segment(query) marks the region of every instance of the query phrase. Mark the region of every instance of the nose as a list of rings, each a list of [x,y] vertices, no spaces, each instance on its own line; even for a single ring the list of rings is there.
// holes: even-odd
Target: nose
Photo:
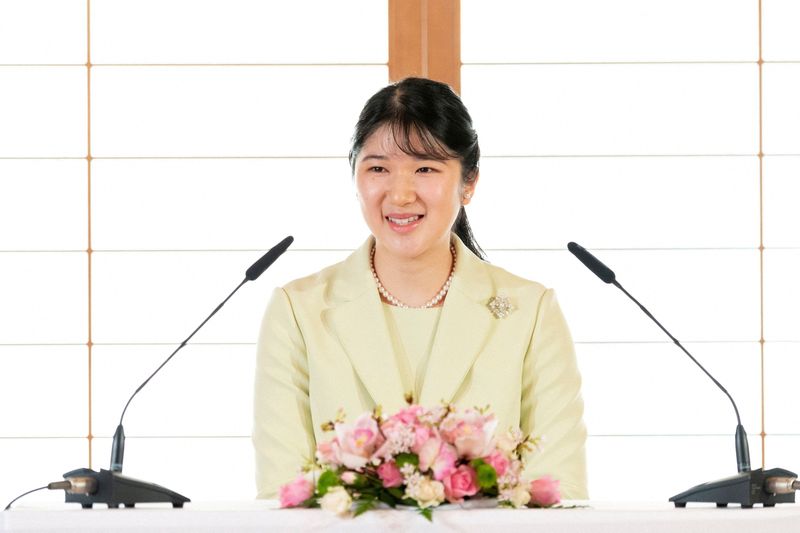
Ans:
[[[415,201],[416,197],[415,185],[414,180],[414,176],[406,173],[397,173],[390,181],[388,193],[389,200],[395,205],[400,206],[411,204]]]

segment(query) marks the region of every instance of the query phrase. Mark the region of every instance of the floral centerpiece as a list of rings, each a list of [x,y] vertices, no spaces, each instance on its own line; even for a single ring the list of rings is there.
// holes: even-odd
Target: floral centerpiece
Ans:
[[[517,429],[495,436],[497,421],[487,410],[471,409],[460,411],[450,404],[427,409],[409,402],[408,406],[390,417],[383,418],[380,408],[362,415],[352,423],[345,423],[343,413],[339,413],[336,420],[323,425],[323,429],[335,432],[335,437],[318,445],[315,457],[293,481],[281,487],[279,494],[282,507],[320,507],[341,515],[352,513],[356,516],[383,503],[391,507],[406,505],[415,507],[430,521],[433,508],[444,502],[457,503],[476,498],[496,498],[498,505],[516,508],[527,506],[548,507],[560,502],[558,482],[546,476],[528,483],[522,479],[525,455],[537,448],[538,442]]]

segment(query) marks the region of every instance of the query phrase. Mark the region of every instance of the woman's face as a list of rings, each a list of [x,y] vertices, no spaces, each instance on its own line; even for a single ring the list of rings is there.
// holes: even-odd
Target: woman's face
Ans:
[[[431,158],[422,158],[404,153],[396,144],[391,128],[382,126],[368,137],[356,159],[355,176],[358,197],[364,218],[379,247],[394,255],[409,258],[417,258],[438,247],[449,248],[451,229],[461,206],[469,203],[477,178],[469,184],[461,185],[461,162],[457,159],[439,160]]]

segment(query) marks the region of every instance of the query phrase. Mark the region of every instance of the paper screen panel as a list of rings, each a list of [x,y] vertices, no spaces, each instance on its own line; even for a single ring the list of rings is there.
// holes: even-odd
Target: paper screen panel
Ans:
[[[9,160],[0,160],[0,231],[0,250],[55,250],[86,250],[88,221],[87,208],[87,162],[80,160]]]
[[[84,64],[86,60],[86,10],[87,2],[83,0],[4,0],[0,5],[0,64]]]
[[[85,157],[87,153],[87,82],[86,69],[81,67],[0,67],[0,118],[0,157]]]
[[[755,154],[758,150],[758,70],[756,64],[661,64],[613,65],[465,65],[462,69],[462,91],[480,135],[483,155],[661,155]]]
[[[797,202],[800,197],[800,157],[790,156],[768,157],[764,157],[763,207],[764,244],[768,247],[800,247],[800,211],[797,207]]]
[[[2,300],[0,307],[0,344],[85,343],[88,335],[87,254],[78,252],[0,252],[0,293]]]
[[[268,249],[284,236],[291,234],[296,238],[293,248],[328,248],[351,249],[361,244],[368,233],[360,213],[348,161],[342,158],[323,158],[188,160],[99,160],[93,164],[93,247],[98,250],[153,250]]]
[[[800,61],[800,41],[797,37],[797,22],[800,18],[800,4],[794,0],[762,0],[763,14],[762,18],[763,34],[763,56],[766,61]]]
[[[462,59],[464,63],[487,62],[617,62],[650,61],[757,61],[758,27],[754,20],[754,5],[746,0],[705,0],[701,2],[690,0],[650,0],[644,3],[637,0],[608,0],[601,2],[590,0],[563,0],[556,2],[545,0],[504,0],[489,2],[478,0],[463,0],[461,4],[462,20]],[[718,23],[721,16],[726,20],[724,24]]]
[[[765,347],[764,369],[765,389],[765,427],[768,437],[775,434],[800,436],[800,415],[797,410],[796,399],[796,387],[797,377],[800,373],[800,342],[770,342]]]
[[[677,346],[668,341],[663,343],[630,343],[578,344],[576,348],[583,380],[582,388],[585,404],[585,421],[591,435],[694,435],[733,434],[736,424],[735,412],[728,398]],[[737,404],[744,427],[755,435],[760,428],[761,416],[760,350],[757,342],[747,343],[684,343],[687,350],[730,392]]]
[[[630,157],[484,158],[481,163],[481,176],[474,199],[468,208],[471,224],[481,245],[488,248],[531,248],[564,249],[568,241],[586,242],[601,248],[635,248],[758,247],[758,158],[750,157]]]
[[[84,437],[88,434],[88,348],[84,346],[51,345],[47,346],[0,346],[0,405],[4,406],[0,412],[0,441],[9,437]]]
[[[93,69],[92,106],[93,153],[95,157],[126,156],[346,156],[353,127],[363,104],[372,93],[386,83],[387,66],[220,67],[98,67]]]
[[[133,400],[124,420],[127,436],[249,436],[252,428],[252,404],[256,348],[254,344],[232,345],[201,345],[189,344],[177,354]],[[93,386],[93,426],[95,434],[102,437],[112,436],[126,402],[140,384],[179,346],[175,343],[160,345],[114,346],[98,345],[94,347],[92,364]]]
[[[93,58],[96,63],[344,63],[386,63],[388,55],[388,3],[369,0],[304,0],[288,2],[253,0],[118,0],[113,2],[92,2],[93,37]]]
[[[766,341],[800,341],[800,312],[797,305],[800,300],[800,280],[797,275],[800,270],[800,249],[767,249],[764,253],[764,333]]]
[[[763,68],[764,86],[763,133],[764,153],[769,154],[789,154],[800,155],[800,102],[796,95],[800,93],[800,64],[791,63],[789,64],[766,64]]]

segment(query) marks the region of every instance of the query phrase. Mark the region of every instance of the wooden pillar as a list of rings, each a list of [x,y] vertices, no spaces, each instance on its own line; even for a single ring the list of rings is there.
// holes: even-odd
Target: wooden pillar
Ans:
[[[460,92],[460,0],[389,0],[389,73],[390,81],[395,81],[412,76],[429,78],[446,83],[452,87],[456,92]]]

